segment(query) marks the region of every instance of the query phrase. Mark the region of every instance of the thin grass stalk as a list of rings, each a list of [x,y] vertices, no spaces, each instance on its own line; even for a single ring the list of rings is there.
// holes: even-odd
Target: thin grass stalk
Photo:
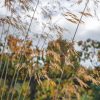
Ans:
[[[29,25],[29,27],[27,31],[27,33],[25,37],[24,42],[25,42],[28,36],[28,33],[30,30],[31,25],[36,11],[39,4],[39,0],[38,1],[34,11],[33,16]],[[15,78],[16,82],[15,80],[14,87],[17,81],[19,71],[15,71],[17,75],[16,79],[15,76],[13,79]],[[22,59],[22,55],[20,55],[19,63],[20,61],[21,59],[22,61],[21,57]],[[10,95],[9,92],[7,98],[10,98],[8,96]],[[11,98],[14,99],[12,98],[13,96],[12,94]],[[14,80],[12,80],[12,81],[13,81]]]

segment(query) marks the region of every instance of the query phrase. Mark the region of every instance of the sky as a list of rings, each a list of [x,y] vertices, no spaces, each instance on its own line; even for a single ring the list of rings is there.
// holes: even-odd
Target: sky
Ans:
[[[72,23],[67,20],[66,21],[66,16],[63,16],[63,14],[67,14],[65,13],[69,11],[68,10],[73,13],[77,15],[79,19],[81,16],[82,15],[78,12],[82,12],[85,6],[86,0],[83,0],[84,1],[80,4],[78,4],[76,3],[82,0],[41,0],[40,1],[38,7],[35,14],[33,22],[31,26],[30,38],[31,36],[32,38],[33,34],[40,34],[49,32],[49,34],[50,34],[54,37],[56,36],[56,32],[54,30],[54,32],[49,30],[48,27],[54,28],[54,25],[60,26],[60,27],[65,29],[65,31],[63,33],[64,38],[71,40],[75,32],[77,25]],[[91,13],[92,17],[90,16],[86,16],[88,17],[83,16],[82,20],[86,23],[82,24],[80,24],[76,35],[75,40],[85,40],[89,38],[96,40],[100,40],[99,38],[100,36],[100,29],[99,31],[100,26],[100,22],[99,17],[100,19],[100,12],[99,14],[100,7],[96,8],[93,1],[96,1],[94,0],[90,0],[90,1],[87,6],[87,8],[85,12],[87,12],[87,10]],[[30,23],[30,18],[25,16],[28,16],[26,15],[32,16],[33,14],[33,12],[31,11],[25,13],[21,13],[18,7],[16,5],[16,9],[18,9],[18,12],[21,17],[22,20],[26,23]],[[0,0],[1,4],[0,11],[0,16],[3,17],[7,15],[10,16],[10,14],[3,5],[3,0]],[[96,9],[96,13],[98,17],[98,18],[96,17],[94,13],[94,9]],[[46,24],[46,27],[44,32],[42,32],[45,24]],[[36,8],[35,7],[37,0],[36,1],[33,5],[34,7],[32,8]],[[49,19],[49,15],[51,16],[51,20]],[[50,24],[47,24],[48,23]]]
[[[57,28],[61,27],[64,31],[62,33],[64,39],[72,40],[73,37],[78,23],[76,24],[69,22],[66,18],[66,17],[70,18],[70,16],[63,16],[68,12],[70,12],[74,14],[80,19],[81,15],[80,11],[81,12],[82,12],[85,6],[85,4],[87,1],[88,0],[83,0],[83,2],[79,4],[76,4],[82,0],[40,0],[39,3],[38,8],[37,6],[36,12],[34,16],[34,18],[32,22],[29,34],[29,38],[32,39],[34,44],[37,45],[38,41],[40,49],[43,45],[44,41],[44,39],[40,39],[39,41],[39,38],[40,37],[34,38],[34,35],[39,36],[42,34],[45,36],[47,36],[48,33],[49,35],[49,37],[47,41],[49,40],[49,41],[57,38],[58,30],[60,33],[60,30],[58,28],[56,31],[55,27],[56,25],[56,29]],[[92,15],[90,16],[84,16],[82,17],[82,21],[84,21],[84,23],[79,25],[79,27],[76,35],[75,38],[76,41],[81,40],[91,39],[100,41],[100,12],[99,14],[100,8],[100,0],[98,0],[98,5],[96,4],[94,4],[96,0],[89,0],[89,2],[85,11],[86,12],[88,12]],[[15,5],[15,6],[17,10],[17,14],[21,16],[21,20],[27,25],[29,25],[31,21],[31,18],[34,12],[32,10],[24,12],[25,11],[20,11],[20,9],[18,5]],[[11,15],[9,11],[4,7],[4,0],[0,0],[0,17],[3,18],[6,16],[10,16]],[[9,33],[13,33],[16,34],[21,35],[17,30],[10,27]],[[37,2],[37,0],[34,0],[34,4],[33,2],[32,7],[34,10]],[[83,64],[90,65],[91,65],[89,61]],[[2,23],[0,29],[1,31],[2,29]],[[5,29],[7,29],[7,25],[5,25]],[[45,47],[47,45],[44,45],[44,49]],[[94,59],[96,59],[95,57]]]

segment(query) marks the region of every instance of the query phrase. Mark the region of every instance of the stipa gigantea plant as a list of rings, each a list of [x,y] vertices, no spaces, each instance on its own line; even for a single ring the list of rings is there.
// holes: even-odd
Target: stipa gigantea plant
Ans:
[[[57,54],[60,55],[60,54],[56,48],[56,46],[58,46],[58,44],[56,45],[55,46],[56,42],[59,41],[59,46],[60,44],[61,47],[60,42],[64,40],[57,40],[58,41],[53,41],[53,42],[49,44],[48,48],[49,52],[49,59],[47,55],[47,58],[48,68],[45,69],[49,69],[45,71],[47,71],[48,78],[49,77],[53,80],[56,85],[54,90],[53,91],[57,91],[55,92],[57,93],[55,98],[56,98],[57,99],[61,98],[66,99],[70,98],[68,99],[77,98],[79,100],[81,99],[81,97],[85,92],[86,91],[90,89],[89,87],[90,87],[88,82],[90,82],[90,84],[100,85],[98,84],[100,84],[98,80],[96,80],[90,73],[89,75],[88,69],[87,69],[79,64],[80,63],[75,63],[78,62],[78,58],[77,53],[76,54],[74,49],[73,51],[72,45],[70,49],[68,46],[66,52],[69,51],[71,51],[67,53],[70,53],[64,56],[68,56],[69,55],[70,63],[72,63],[68,65],[67,62],[67,60],[63,67],[61,65],[57,59],[56,57],[58,57],[58,60],[60,56],[56,56]],[[51,94],[53,93],[51,92],[49,92],[52,91],[53,90],[49,90],[51,91],[47,92],[49,93],[49,98],[54,98]],[[52,49],[50,53],[50,46],[52,47],[53,45],[53,51]],[[42,95],[45,96],[42,98],[47,98],[47,95],[46,94]],[[73,57],[76,56],[74,59],[70,58],[71,57]],[[63,72],[62,77],[61,76],[61,72]],[[49,87],[51,86],[47,86],[48,89],[50,89]],[[45,89],[46,89],[46,87],[42,87]],[[83,91],[83,94],[80,93]],[[60,85],[59,83],[60,80]],[[63,46],[65,46],[64,44]],[[59,70],[60,68],[60,72]],[[56,53],[53,53],[54,52]],[[52,86],[51,87],[52,89]]]
[[[18,60],[19,54],[17,53],[21,53],[20,49],[16,49],[20,52],[16,52],[15,48],[19,45],[13,45],[14,43],[22,41],[22,40],[14,38],[10,36],[8,39],[10,43],[10,44],[8,43],[12,53],[9,57],[9,54],[8,57],[14,66],[13,67],[13,68],[17,68],[18,66],[19,75],[17,83],[18,83],[19,80],[23,82],[25,82],[24,83],[21,88],[21,91],[20,96],[27,97],[29,97],[29,88],[30,84],[29,79],[30,75],[32,78],[34,75],[35,81],[37,83],[32,84],[32,86],[36,86],[36,88],[34,98],[45,99],[47,98],[56,99],[62,98],[65,99],[71,98],[76,98],[80,100],[81,96],[87,91],[93,90],[90,88],[90,84],[95,84],[97,87],[99,84],[98,77],[95,71],[92,72],[88,71],[88,69],[80,65],[79,62],[77,53],[69,42],[66,41],[61,39],[62,38],[55,40],[57,41],[51,41],[48,46],[44,61],[44,67],[41,67],[38,62],[33,62],[35,61],[31,60],[31,57],[33,57],[33,54],[31,53],[24,52],[23,56],[24,56],[22,64],[18,63],[17,58]],[[17,98],[18,98],[17,91],[16,88],[7,88],[5,89],[10,89],[10,93],[13,93],[14,97]],[[31,41],[26,41],[25,44],[26,45],[24,49],[26,51],[28,50],[26,49],[30,49],[31,43]],[[9,77],[13,76],[12,72],[9,72],[7,78],[8,83],[7,84],[9,83]],[[38,48],[37,51],[33,52],[34,53],[36,52],[37,58],[40,54]],[[8,70],[13,72],[12,68]],[[12,46],[14,46],[16,47],[12,49]],[[27,82],[28,87],[25,85]],[[62,55],[62,51],[64,54],[66,55]],[[26,74],[28,75],[26,78]],[[41,98],[40,97],[39,95],[41,95]],[[55,95],[52,94],[56,93],[55,94]],[[64,48],[62,47],[65,46]],[[63,60],[63,65],[62,63]],[[38,92],[41,91],[43,92]],[[33,66],[34,64],[34,68]],[[9,66],[8,68],[10,68]],[[95,79],[94,77],[95,75]],[[14,92],[15,90],[16,92]],[[25,86],[27,87],[24,87]],[[27,89],[24,89],[25,88]],[[33,95],[33,92],[32,93]]]
[[[56,52],[56,48],[55,51],[50,51],[50,49],[48,54],[47,57],[48,61],[47,59],[45,66],[48,66],[48,68],[46,68],[46,70],[50,68],[52,72],[52,69],[54,74],[55,74],[55,70],[56,70],[58,71],[56,76],[57,76],[58,79],[57,82],[60,81],[59,83],[60,83],[62,78],[66,77],[67,76],[69,80],[70,83],[71,82],[73,81],[70,81],[72,78],[70,79],[71,76],[72,76],[76,73],[73,72],[75,71],[79,68],[75,69],[77,68],[75,67],[80,65],[77,63],[75,62],[77,62],[76,55],[72,48],[71,48],[67,54],[68,54],[68,58],[67,56],[66,59],[65,58],[65,56],[63,54],[65,54],[66,49],[65,51],[64,49],[64,51],[59,48],[62,48],[60,44],[59,46],[59,41],[57,45],[58,50],[60,53],[60,54],[58,53],[54,53]],[[69,76],[66,75],[63,77],[63,74],[61,77],[61,72],[64,72],[62,71],[66,69],[64,69],[60,66],[66,66],[64,65],[68,66],[68,65],[71,66],[69,69],[71,68],[72,71],[68,71],[70,72],[69,75]],[[77,81],[78,81],[78,84],[79,82],[81,86],[86,88],[86,86],[82,80],[77,77],[76,76],[74,80]],[[52,75],[47,75],[47,70],[45,76],[50,82],[51,79],[51,81],[57,77],[54,78]],[[10,8],[10,6],[13,1],[9,1],[9,0],[4,0],[6,1],[5,4],[6,5]],[[36,79],[40,81],[41,77],[40,79],[41,74],[38,74],[39,72],[37,72]],[[84,79],[89,80],[87,79],[94,81],[94,83],[96,83],[95,80],[94,80],[90,77],[86,77],[88,76],[84,77]],[[70,91],[73,95],[74,91],[73,93],[74,90],[71,88],[69,89],[72,91]],[[75,21],[79,21],[76,17],[75,15],[74,17]],[[69,84],[69,86],[74,88],[73,84],[71,84],[73,83]],[[65,98],[67,97],[71,97],[71,95],[69,94],[65,96]],[[68,62],[65,60],[67,59],[69,59],[69,60],[69,64],[67,65],[66,65]],[[63,95],[63,91],[59,97],[59,98]],[[77,94],[78,99],[79,98],[79,94]],[[55,82],[51,82],[49,83],[54,83],[55,85]],[[61,52],[62,50],[63,52],[61,55]],[[25,2],[22,3],[25,5]],[[58,86],[59,89],[60,84]],[[57,91],[56,89],[57,93],[60,93]],[[50,74],[49,71],[48,74]],[[60,87],[61,89],[62,87],[62,86]],[[8,1],[8,5],[7,2],[7,1]],[[41,70],[39,70],[40,71],[41,73]],[[68,88],[67,90],[69,91]],[[14,49],[13,47],[12,49]],[[49,54],[49,58],[48,56]],[[67,62],[65,63],[65,61]],[[77,93],[76,91],[75,93]],[[45,81],[44,82],[45,84]],[[84,85],[81,85],[82,84]]]

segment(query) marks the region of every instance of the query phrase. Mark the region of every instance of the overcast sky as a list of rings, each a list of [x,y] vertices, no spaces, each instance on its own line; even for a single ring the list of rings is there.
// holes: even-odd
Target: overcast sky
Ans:
[[[71,40],[75,32],[77,25],[70,22],[66,19],[66,16],[62,16],[68,12],[68,11],[74,14],[80,19],[81,15],[79,12],[82,12],[85,6],[85,4],[87,0],[83,0],[84,1],[80,4],[78,4],[76,3],[82,0],[41,0],[40,1],[37,9],[33,20],[32,23],[29,35],[29,38],[33,40],[35,45],[36,45],[39,40],[39,45],[42,46],[44,40],[40,40],[37,38],[33,39],[33,34],[43,34],[48,33],[50,34],[48,35],[53,36],[48,39],[50,40],[54,39],[56,37],[57,33],[54,26],[57,26],[62,28],[65,30],[62,33],[63,37],[66,39]],[[85,23],[80,25],[77,32],[75,39],[76,40],[85,40],[89,38],[100,41],[100,19],[99,21],[100,15],[100,5],[98,2],[98,8],[94,3],[95,0],[90,0],[85,11],[86,12],[90,12],[92,16],[83,16],[82,21],[86,22]],[[32,18],[33,12],[34,11],[29,11],[25,13],[26,12],[21,12],[19,7],[16,4],[16,8],[18,13],[21,17],[21,20],[25,23],[29,24],[31,19],[27,16],[31,16]],[[3,18],[6,16],[10,16],[10,12],[4,7],[4,0],[0,0],[0,17]],[[9,33],[12,33],[17,34],[17,31],[13,29],[12,30],[12,26]],[[32,3],[34,10],[36,5],[37,1],[37,0],[33,0],[35,1],[33,5]],[[87,62],[89,66],[91,65],[89,61],[88,61],[85,63],[87,66]],[[5,26],[5,30],[6,28],[8,26]],[[1,27],[0,29],[2,29],[2,24]],[[52,31],[50,29],[51,27]],[[46,46],[45,44],[44,47]],[[50,18],[51,16],[51,20]],[[43,30],[44,28],[44,32]],[[94,59],[96,59],[95,57]]]
[[[75,31],[77,24],[72,24],[72,23],[67,21],[65,16],[63,16],[68,10],[77,15],[79,19],[81,16],[82,15],[78,13],[81,12],[82,12],[85,6],[85,4],[87,0],[83,0],[83,1],[80,5],[75,3],[79,2],[77,1],[82,1],[80,0],[40,0],[40,2],[38,6],[37,10],[35,14],[35,17],[31,26],[31,30],[30,35],[32,36],[34,34],[41,34],[43,29],[43,24],[48,23],[49,23],[49,14],[51,17],[50,26],[49,24],[45,24],[47,25],[47,28],[45,28],[45,32],[48,32],[54,36],[55,36],[54,32],[49,32],[48,26],[49,27],[50,27],[54,25],[54,24],[59,26],[67,30],[63,32],[64,38],[71,40]],[[100,10],[99,6],[97,9],[96,6],[94,5],[94,1],[96,0],[90,0],[90,2],[88,4],[86,11],[86,13],[88,9],[89,11],[92,15],[92,18],[91,16],[85,17],[85,16],[81,19],[86,23],[80,25],[75,38],[77,40],[84,40],[88,38],[94,39],[96,40],[100,40],[100,23],[99,19],[98,19],[100,16],[99,10]],[[0,0],[1,4],[0,9],[0,16],[2,17],[8,15],[10,16],[10,14],[3,5],[3,0]],[[22,13],[19,11],[22,18],[23,19],[29,23],[30,23],[30,18],[28,17],[25,16],[28,15],[32,16],[34,12],[30,11],[26,13]],[[94,9],[96,8],[96,10],[98,18],[97,18],[94,14]],[[36,4],[36,2],[35,1],[34,8]],[[19,10],[19,8],[17,7],[15,8]],[[45,12],[45,13],[43,12],[44,10]]]

